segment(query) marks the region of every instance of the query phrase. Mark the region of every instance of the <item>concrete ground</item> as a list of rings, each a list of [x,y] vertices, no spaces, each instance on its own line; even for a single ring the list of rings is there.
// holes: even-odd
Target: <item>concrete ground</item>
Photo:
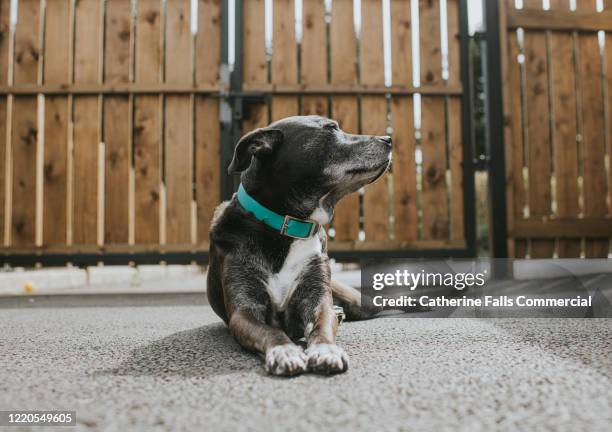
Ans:
[[[444,319],[414,318],[415,314],[341,325],[338,340],[350,356],[350,369],[346,374],[329,377],[305,375],[290,379],[266,377],[259,359],[239,348],[199,293],[178,295],[0,298],[0,409],[61,409],[77,411],[78,430],[115,431],[172,431],[191,430],[234,431],[251,430],[290,431],[483,430],[612,431],[612,319]]]

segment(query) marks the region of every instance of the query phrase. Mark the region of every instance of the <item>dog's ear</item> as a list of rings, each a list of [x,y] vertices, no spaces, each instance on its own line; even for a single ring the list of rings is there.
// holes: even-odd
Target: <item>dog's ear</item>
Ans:
[[[232,174],[238,172],[243,171],[248,168],[251,162],[252,156],[261,157],[272,153],[276,147],[282,142],[283,136],[282,132],[277,129],[263,128],[259,128],[242,137],[236,146],[233,158],[228,168],[228,174]]]

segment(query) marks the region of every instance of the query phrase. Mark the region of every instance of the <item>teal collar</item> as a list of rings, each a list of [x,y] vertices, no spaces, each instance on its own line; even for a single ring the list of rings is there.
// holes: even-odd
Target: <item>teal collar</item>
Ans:
[[[312,237],[318,233],[320,226],[317,222],[310,220],[303,220],[288,215],[284,216],[276,213],[263,206],[247,193],[242,184],[240,184],[237,194],[237,198],[239,202],[246,211],[252,213],[255,218],[270,227],[280,232],[281,235],[299,239],[304,239]]]

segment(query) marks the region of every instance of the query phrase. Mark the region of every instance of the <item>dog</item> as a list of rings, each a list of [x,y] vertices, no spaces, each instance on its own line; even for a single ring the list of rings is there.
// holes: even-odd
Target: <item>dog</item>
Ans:
[[[323,226],[331,221],[335,205],[343,197],[379,179],[391,164],[392,137],[349,134],[341,130],[337,122],[320,116],[296,116],[283,119],[248,133],[237,144],[227,174],[241,173],[240,187],[232,199],[219,205],[215,211],[210,229],[210,242],[207,296],[212,309],[228,326],[230,332],[240,345],[263,356],[266,371],[272,375],[289,376],[309,371],[326,374],[341,373],[348,369],[348,356],[336,343],[337,318],[333,310],[334,301],[344,308],[348,319],[362,319],[372,317],[379,309],[361,306],[360,291],[331,279],[326,234]],[[305,348],[294,342],[304,338]]]

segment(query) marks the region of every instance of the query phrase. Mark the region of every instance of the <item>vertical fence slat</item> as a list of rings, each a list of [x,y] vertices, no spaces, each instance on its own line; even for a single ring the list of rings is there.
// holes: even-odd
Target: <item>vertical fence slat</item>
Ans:
[[[220,202],[220,177],[226,173],[220,171],[219,101],[215,98],[196,96],[196,119],[195,123],[196,131],[196,191],[197,213],[197,237],[199,242],[208,240],[208,231],[215,207]],[[220,3],[216,0],[202,0],[198,6],[198,32],[196,42],[196,80],[198,84],[218,84],[218,67],[220,60],[220,50],[215,47],[220,47]]]
[[[549,102],[547,48],[546,34],[541,31],[525,31],[524,44],[525,53],[526,83],[525,88],[527,128],[529,191],[529,201],[530,217],[549,217],[551,210],[551,201],[550,172],[551,162],[549,116]],[[534,258],[551,258],[554,250],[554,241],[547,240],[531,239],[530,255]]]
[[[245,89],[262,84],[267,84],[267,65],[265,47],[265,12],[263,0],[245,0],[243,3],[243,85]],[[256,128],[265,126],[268,122],[267,105],[258,103],[248,106],[242,125],[243,133],[246,133]]]
[[[607,106],[607,157],[609,162],[608,171],[608,202],[609,206],[608,211],[608,215],[612,218],[612,32],[607,32],[605,36],[605,51],[604,56],[606,61],[605,70],[607,94],[607,98],[606,102]],[[612,0],[604,0],[604,10],[608,11],[612,11]],[[610,241],[612,244],[612,237]]]
[[[442,84],[441,54],[440,35],[440,1],[423,0],[419,0],[419,18],[420,40],[420,67],[421,75],[420,80],[422,86],[433,86]]]
[[[221,31],[221,11],[220,0],[199,0],[198,5],[198,31],[196,39],[196,82],[200,84],[217,85],[219,81],[219,68],[221,43],[220,39]]]
[[[161,130],[160,95],[139,95],[134,97],[134,129],[133,133],[134,145],[135,209],[135,243],[148,244],[159,243],[160,237]],[[161,0],[140,0],[137,4],[135,56],[135,82],[141,84],[161,83]]]
[[[7,98],[4,96],[0,96],[0,245],[4,245],[5,209],[6,204],[5,200],[6,178],[8,174],[6,170],[6,152],[8,144],[6,137],[7,117]],[[9,50],[10,28],[10,0],[0,0],[0,85],[8,85]]]
[[[99,100],[98,96],[79,96],[74,98],[73,107],[73,116],[74,128],[73,132],[74,148],[74,181],[73,185],[74,195],[73,239],[75,244],[93,244],[97,243],[99,149],[100,131]],[[75,16],[75,54],[74,71],[76,83],[100,83],[100,68],[101,56],[100,49],[101,27],[101,2],[97,0],[82,0],[76,3]]]
[[[326,39],[325,6],[324,2],[310,1],[303,2],[303,34],[301,46],[301,58],[302,58],[300,75],[302,84],[309,85],[324,85],[327,81],[327,52]],[[320,96],[303,96],[301,102],[301,111],[302,115],[315,115],[328,116],[328,107],[327,98]]]
[[[464,200],[463,177],[463,151],[461,101],[459,97],[447,97],[447,107],[446,120],[448,127],[448,140],[451,189],[450,193],[451,217],[450,225],[451,231],[451,238],[455,241],[464,240],[464,209],[463,204]],[[460,2],[456,0],[447,0],[448,49],[448,77],[446,83],[451,86],[461,86],[460,35],[460,24],[459,15]]]
[[[576,97],[576,79],[574,57],[574,42],[572,34],[568,32],[551,32],[550,37],[551,81],[552,131],[555,173],[555,179],[556,215],[561,218],[577,218],[579,214],[578,171],[578,160],[576,136],[577,132],[576,117],[577,112]],[[581,252],[581,241],[560,239],[557,248],[557,253],[560,258],[568,258],[579,257]],[[569,2],[561,0],[553,0],[550,5],[552,10],[569,10]]]
[[[357,83],[356,66],[356,38],[353,18],[353,0],[335,0],[332,4],[332,15],[330,27],[331,61],[331,85],[351,85]],[[334,222],[335,240],[357,240],[359,232],[359,197],[357,193],[352,193],[340,201],[335,209]],[[339,122],[340,126],[344,131],[355,134],[359,133],[358,116],[358,101],[356,97],[350,96],[334,96],[331,103],[332,107],[332,117]]]
[[[12,221],[11,244],[21,246],[33,246],[35,242],[36,161],[38,132],[37,117],[37,96],[14,97],[11,149],[13,167],[12,192]],[[40,30],[40,0],[24,0],[19,3],[18,21],[15,33],[14,72],[14,84],[38,84],[38,77],[40,50],[39,42]]]
[[[449,235],[448,200],[446,177],[447,158],[446,151],[444,117],[445,119],[445,104],[443,98],[435,97],[422,97],[421,143],[423,167],[422,202],[423,240],[448,239]],[[440,35],[440,9],[439,2],[422,1],[418,2],[420,7],[420,33],[421,85],[442,85],[442,77]]]
[[[122,95],[114,95],[104,97],[105,187],[104,243],[127,243],[129,232],[129,188],[130,148],[131,144],[130,133],[130,120],[129,97]],[[128,83],[130,78],[131,3],[126,1],[120,2],[107,2],[106,12],[104,82],[109,84]]]
[[[601,76],[602,66],[598,38],[597,34],[579,34],[578,39],[581,106],[581,129],[582,140],[581,144],[583,164],[583,185],[584,217],[604,217],[607,213],[605,198],[607,193],[606,189],[605,156],[605,132],[603,102],[603,92]],[[585,257],[604,257],[608,256],[609,243],[608,239],[585,239]],[[577,11],[590,12],[595,12],[595,2],[577,2]]]
[[[43,193],[43,245],[66,244],[67,195],[68,141],[68,124],[69,114],[68,96],[46,96],[45,101],[45,143]],[[70,30],[70,1],[64,1],[47,2],[47,8],[45,14],[45,56],[44,83],[70,83]]]
[[[361,34],[368,36],[362,37],[360,46],[361,84],[384,86],[383,34],[382,27],[382,5],[378,0],[363,0],[362,5],[362,29]],[[386,175],[365,189],[364,196],[364,228],[366,240],[384,240],[388,238],[388,179]],[[386,135],[387,120],[386,116],[387,104],[384,96],[363,96],[362,101],[362,114],[361,119],[362,133],[372,135]]]
[[[297,48],[295,38],[295,27],[294,10],[295,6],[293,0],[282,1],[275,3],[273,9],[273,22],[272,55],[271,74],[273,83],[281,85],[286,84],[297,84]],[[297,100],[297,96],[277,96],[272,97],[271,120],[275,121],[298,113]]]
[[[422,98],[421,142],[423,166],[422,203],[423,225],[423,239],[427,240],[442,239],[449,239],[448,201],[446,179],[446,164],[445,131],[443,122],[445,107],[443,98]]]
[[[165,102],[165,177],[167,192],[166,223],[167,243],[189,243],[191,239],[192,160],[192,116],[190,96],[168,95]],[[166,22],[166,83],[188,84],[192,82],[191,63],[190,2],[186,0],[177,0],[166,4],[167,9]]]
[[[393,129],[393,200],[394,232],[396,240],[412,241],[416,240],[417,228],[415,141],[413,101],[411,96],[396,96],[392,98],[391,109],[391,114]],[[410,2],[403,0],[391,0],[391,38],[392,60],[392,84],[399,85],[412,86],[411,8]]]
[[[43,202],[43,245],[65,244],[67,239],[67,183],[69,98],[65,96],[46,96],[45,100],[44,137],[45,135],[44,156]],[[71,78],[70,69],[70,30],[71,26],[70,17],[70,1],[48,1],[45,16],[45,50],[44,83],[69,83]]]
[[[447,111],[449,154],[449,162],[451,174],[451,219],[450,223],[451,233],[451,238],[455,241],[465,241],[464,230],[464,207],[463,162],[463,148],[461,114],[461,100],[456,97],[451,97],[447,99]]]
[[[524,158],[523,126],[521,91],[521,65],[518,61],[519,51],[516,32],[511,29],[508,34],[508,64],[507,68],[508,80],[508,90],[505,94],[509,97],[507,119],[508,129],[506,137],[512,138],[505,143],[511,158],[507,162],[510,166],[508,182],[510,191],[509,198],[509,205],[512,217],[508,219],[512,222],[524,218],[523,210],[526,202],[526,194],[523,176]],[[526,254],[527,244],[525,239],[514,238],[513,246],[515,258],[524,258]],[[514,7],[513,0],[508,0],[510,9]]]

